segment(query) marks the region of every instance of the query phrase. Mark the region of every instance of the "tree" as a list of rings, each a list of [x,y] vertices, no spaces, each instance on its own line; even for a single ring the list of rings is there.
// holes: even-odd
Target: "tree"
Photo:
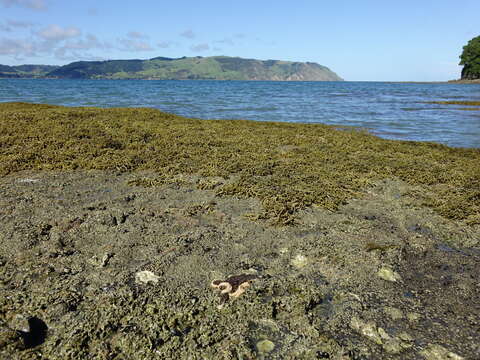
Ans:
[[[460,57],[460,65],[464,65],[462,72],[462,79],[466,79],[471,80],[476,79],[480,79],[480,36],[477,36],[469,41],[463,48],[463,52]]]

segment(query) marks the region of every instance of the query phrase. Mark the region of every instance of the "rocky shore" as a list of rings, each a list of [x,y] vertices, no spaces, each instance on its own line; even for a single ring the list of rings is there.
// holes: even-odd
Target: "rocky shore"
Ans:
[[[361,132],[319,127],[241,122],[198,122],[148,110],[104,110],[8,104],[0,108],[0,163],[0,358],[5,359],[389,359],[479,359],[478,331],[480,324],[480,227],[478,215],[479,152],[473,149],[453,149],[438,145],[382,140]],[[249,163],[242,152],[224,155],[221,139],[233,153],[240,139],[247,139],[258,163]],[[193,150],[208,143],[209,172],[188,161],[203,154]],[[166,171],[158,165],[164,154],[174,148],[178,165]],[[399,165],[388,177],[375,166],[375,154],[393,159],[382,167]],[[302,159],[310,159],[310,151],[318,151],[311,161],[325,152],[335,163],[302,164]],[[28,128],[50,127],[52,138],[41,138]],[[169,148],[158,146],[160,130],[168,133]],[[197,130],[191,139],[182,135],[180,129]],[[354,159],[356,179],[345,170]],[[126,138],[116,122],[125,118]],[[216,130],[218,137],[203,136],[217,126]],[[11,124],[22,124],[22,132]],[[325,169],[335,171],[331,179]],[[398,155],[388,155],[393,147]],[[242,135],[229,143],[228,138]]]
[[[0,235],[1,327],[0,354],[4,359],[74,359],[85,358],[170,359],[475,359],[480,355],[477,338],[480,321],[479,270],[480,252],[478,227],[466,227],[443,218],[420,206],[411,194],[413,189],[400,181],[383,181],[370,188],[365,198],[351,201],[335,212],[314,208],[302,211],[297,226],[272,227],[261,221],[251,221],[244,215],[262,212],[258,200],[218,197],[213,190],[199,190],[195,185],[200,179],[193,177],[185,178],[182,186],[174,184],[151,188],[129,185],[135,174],[75,171],[71,172],[24,172],[4,177],[0,182]],[[211,282],[243,274],[252,275],[250,285],[241,296],[223,299]],[[44,325],[46,331],[30,334],[37,340],[31,346],[25,340],[32,331],[27,322],[32,318]],[[152,280],[139,280],[137,274],[147,270],[156,276]]]

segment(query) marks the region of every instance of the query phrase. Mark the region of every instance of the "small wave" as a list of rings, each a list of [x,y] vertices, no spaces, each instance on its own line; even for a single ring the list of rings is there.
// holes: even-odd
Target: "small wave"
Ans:
[[[233,108],[225,109],[219,108],[221,109],[215,109],[215,112],[224,112],[251,111],[275,111],[279,109],[276,107],[257,107],[259,108],[251,107],[246,107],[244,108]]]
[[[414,111],[431,110],[435,110],[437,109],[429,108],[415,108],[411,107],[413,108],[401,108],[401,110],[406,111]]]
[[[328,96],[339,97],[344,97],[352,95],[348,93],[331,93],[329,94],[328,95]]]
[[[480,101],[477,86],[446,86],[438,84],[396,84],[375,82],[309,83],[264,82],[166,81],[145,82],[140,80],[111,81],[83,80],[8,80],[1,80],[0,101],[23,101],[64,105],[112,107],[130,106],[151,107],[189,117],[216,119],[227,118],[248,119],[261,121],[268,120],[305,123],[313,122],[340,125],[365,125],[381,134],[392,132],[389,136],[407,139],[426,138],[453,146],[467,146],[479,147],[480,130],[478,126],[479,110],[463,111],[468,106],[456,105],[427,104],[436,100]],[[443,137],[451,127],[458,128],[460,135]]]

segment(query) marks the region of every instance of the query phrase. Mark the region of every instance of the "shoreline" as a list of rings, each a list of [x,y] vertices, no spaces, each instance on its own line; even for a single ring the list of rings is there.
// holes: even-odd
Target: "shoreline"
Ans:
[[[0,297],[0,357],[30,359],[100,358],[159,359],[169,358],[194,359],[396,359],[475,358],[480,356],[477,340],[480,306],[478,288],[480,254],[479,181],[480,149],[459,149],[437,144],[386,140],[355,130],[336,130],[334,126],[233,120],[224,122],[190,119],[145,108],[78,108],[20,103],[0,103],[0,268],[0,285],[5,296]]]
[[[89,79],[77,78],[74,79],[70,78],[46,77],[0,77],[0,80],[8,80],[12,79],[17,80],[109,80],[118,81],[116,80],[125,81],[137,80],[154,81],[202,81],[237,82],[317,82],[321,83],[336,82],[347,82],[370,83],[381,83],[404,84],[480,84],[480,79],[474,80],[464,80],[460,79],[440,81],[393,81],[385,80],[381,81],[371,80],[357,80],[353,81],[344,79],[340,80],[261,80],[249,79],[245,80],[217,79],[160,79],[138,78],[124,78],[120,79],[106,78],[87,78]]]
[[[459,79],[457,80],[452,80],[448,81],[449,83],[460,84],[480,84],[480,79],[472,80],[465,80]]]

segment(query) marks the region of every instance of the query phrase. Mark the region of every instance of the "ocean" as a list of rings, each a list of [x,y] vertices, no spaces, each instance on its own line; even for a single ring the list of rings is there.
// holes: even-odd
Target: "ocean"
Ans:
[[[15,101],[73,106],[118,107],[149,107],[184,116],[205,119],[246,119],[260,121],[277,121],[299,123],[318,123],[361,127],[382,138],[436,142],[455,147],[467,147],[480,148],[480,110],[465,110],[466,106],[431,104],[427,102],[448,100],[467,101],[480,101],[480,84],[410,83],[363,82],[283,82],[253,81],[190,81],[160,80],[156,81],[130,80],[75,80],[31,79],[0,79],[0,102]]]

